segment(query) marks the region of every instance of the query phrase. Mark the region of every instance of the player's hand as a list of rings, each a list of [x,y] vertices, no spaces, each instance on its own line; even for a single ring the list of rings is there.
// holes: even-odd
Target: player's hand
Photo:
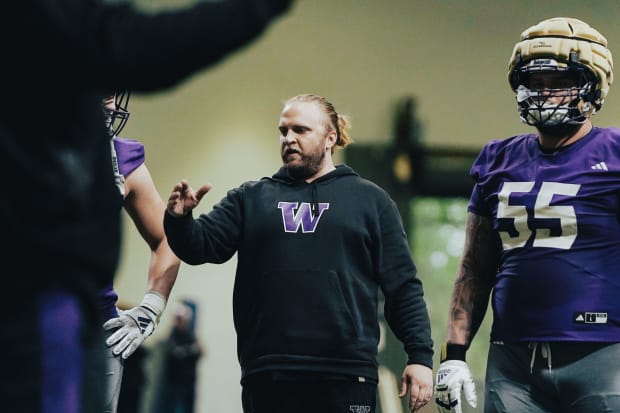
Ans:
[[[436,396],[435,401],[440,413],[462,413],[461,400],[461,391],[463,391],[470,406],[475,408],[477,404],[477,398],[475,388],[475,384],[470,370],[465,361],[457,360],[448,360],[441,363],[438,370],[436,378],[435,394]]]
[[[166,301],[163,296],[155,292],[148,292],[140,305],[129,310],[120,312],[118,317],[107,321],[102,327],[106,330],[118,329],[106,340],[106,345],[111,347],[115,346],[112,351],[116,355],[122,354],[122,359],[127,359],[144,341],[147,337],[151,335],[158,323],[160,315],[165,307]]]
[[[196,191],[191,188],[186,180],[183,180],[175,185],[168,199],[167,208],[168,213],[175,217],[180,217],[185,215],[197,206],[203,197],[211,188],[211,184],[206,184],[202,186]]]
[[[411,364],[406,366],[403,372],[401,382],[401,387],[399,397],[402,398],[409,394],[409,399],[408,404],[410,411],[414,412],[426,405],[431,398],[433,393],[433,384],[432,369],[426,366],[419,364]]]

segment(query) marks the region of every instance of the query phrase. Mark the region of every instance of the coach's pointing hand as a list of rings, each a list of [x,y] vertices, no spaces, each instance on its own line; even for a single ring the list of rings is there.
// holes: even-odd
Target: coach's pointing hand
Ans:
[[[180,217],[186,214],[197,206],[203,197],[212,187],[209,183],[202,186],[196,191],[191,188],[186,180],[183,180],[175,185],[168,199],[167,210],[169,214],[175,217]]]

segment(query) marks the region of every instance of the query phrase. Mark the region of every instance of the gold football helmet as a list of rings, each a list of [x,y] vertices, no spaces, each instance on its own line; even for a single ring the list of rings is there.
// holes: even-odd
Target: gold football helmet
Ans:
[[[562,124],[577,124],[583,122],[601,108],[613,80],[613,64],[612,55],[607,46],[607,40],[601,33],[582,21],[572,18],[559,17],[545,20],[525,30],[521,35],[521,39],[515,46],[509,64],[508,77],[510,85],[515,92],[521,118],[525,123],[539,127],[550,127]],[[534,73],[541,75],[541,72],[561,74],[574,81],[571,86],[544,88],[530,81]]]

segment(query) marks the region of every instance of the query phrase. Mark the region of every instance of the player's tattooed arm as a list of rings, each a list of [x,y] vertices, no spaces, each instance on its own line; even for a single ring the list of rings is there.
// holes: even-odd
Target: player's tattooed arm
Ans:
[[[494,282],[498,264],[500,251],[493,231],[491,218],[468,213],[466,228],[466,235],[464,249],[458,268],[450,302],[447,341],[449,343],[469,346],[482,322],[486,312],[490,295]]]

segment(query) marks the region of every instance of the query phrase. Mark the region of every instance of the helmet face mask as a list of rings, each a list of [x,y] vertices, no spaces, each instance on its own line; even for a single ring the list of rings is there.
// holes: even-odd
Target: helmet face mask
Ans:
[[[128,91],[124,91],[113,94],[113,103],[108,101],[112,98],[104,99],[103,109],[105,122],[106,127],[110,136],[118,136],[126,124],[130,114],[128,107],[130,92]]]
[[[515,46],[509,62],[508,79],[511,87],[515,93],[520,117],[523,122],[538,128],[550,128],[565,125],[572,125],[584,123],[601,108],[613,81],[613,61],[604,36],[582,21],[572,18],[559,17],[545,20],[525,30],[521,35],[521,39]]]
[[[594,109],[592,95],[596,81],[595,76],[586,68],[577,64],[569,65],[560,63],[553,59],[533,59],[523,64],[513,71],[511,81],[515,85],[516,97],[520,117],[523,122],[539,128],[547,128],[567,124],[580,124],[586,121]]]

